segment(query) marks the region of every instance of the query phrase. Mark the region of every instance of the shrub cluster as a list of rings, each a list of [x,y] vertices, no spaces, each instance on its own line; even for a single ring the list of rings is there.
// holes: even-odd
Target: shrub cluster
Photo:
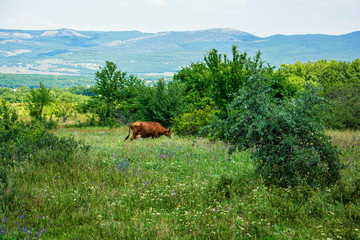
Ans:
[[[315,89],[308,89],[289,99],[282,99],[276,97],[270,80],[261,74],[256,74],[249,79],[230,106],[228,118],[224,120],[218,119],[212,122],[211,131],[213,135],[226,141],[241,149],[252,149],[252,156],[258,167],[258,171],[264,178],[267,183],[272,183],[284,187],[291,187],[299,185],[308,185],[315,187],[328,186],[340,179],[339,171],[341,167],[339,159],[339,151],[332,144],[324,132],[324,126],[319,117],[318,109],[322,107],[323,98],[318,95]]]
[[[83,143],[77,141],[73,138],[60,138],[51,133],[46,130],[46,126],[41,122],[26,123],[17,121],[17,116],[16,112],[7,102],[3,101],[1,104],[0,119],[0,201],[4,200],[8,197],[5,193],[11,181],[9,173],[9,169],[16,164],[26,161],[31,161],[37,164],[45,164],[51,162],[70,162],[74,160],[74,157],[77,150],[86,151],[90,148]]]
[[[214,110],[209,106],[207,106],[203,109],[195,110],[189,113],[185,113],[179,117],[178,117],[173,120],[175,128],[173,129],[180,135],[199,135],[203,128],[207,127],[213,119],[215,115],[220,112],[218,110]]]

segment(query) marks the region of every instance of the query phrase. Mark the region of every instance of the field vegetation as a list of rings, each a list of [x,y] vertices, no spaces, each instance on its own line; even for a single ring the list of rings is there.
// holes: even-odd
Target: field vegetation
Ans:
[[[266,185],[262,176],[255,173],[255,166],[248,151],[242,151],[229,155],[227,145],[221,142],[214,142],[201,138],[194,138],[175,136],[171,139],[163,137],[159,139],[144,139],[131,142],[123,142],[123,138],[127,135],[127,128],[112,129],[101,127],[90,128],[60,128],[54,131],[54,138],[69,139],[69,145],[59,147],[59,142],[55,141],[42,149],[32,146],[27,154],[22,156],[23,163],[12,165],[6,192],[5,206],[1,212],[3,239],[21,238],[66,239],[84,238],[115,239],[129,238],[134,239],[202,239],[206,238],[223,239],[240,239],[244,238],[267,239],[356,239],[360,237],[359,226],[360,213],[359,208],[360,133],[352,131],[345,132],[331,131],[334,141],[341,146],[343,151],[341,161],[346,166],[342,172],[342,180],[329,188],[319,189],[305,185],[292,188],[284,188]],[[75,141],[82,140],[86,145],[75,146]],[[46,136],[44,140],[51,142]]]
[[[234,46],[232,58],[213,50],[200,62],[184,67],[169,81],[162,79],[150,85],[141,80],[118,69],[115,63],[109,62],[95,74],[95,84],[92,88],[76,87],[65,89],[40,87],[31,89],[24,87],[13,93],[4,90],[0,102],[0,239],[248,239],[360,239],[360,158],[359,105],[357,92],[360,86],[359,60],[349,63],[318,61],[313,63],[285,65],[276,70],[262,61],[260,53],[253,57],[242,54]],[[127,124],[136,120],[160,122],[174,132],[171,138],[146,139],[123,141],[129,129]],[[348,106],[355,111],[347,111],[344,106]]]

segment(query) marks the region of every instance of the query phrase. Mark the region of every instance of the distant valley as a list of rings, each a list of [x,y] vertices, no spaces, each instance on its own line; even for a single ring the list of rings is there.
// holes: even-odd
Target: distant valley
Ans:
[[[297,61],[305,62],[322,59],[342,61],[352,61],[360,56],[360,31],[337,36],[315,34],[309,35],[275,35],[262,38],[248,33],[233,29],[213,29],[197,31],[146,33],[137,31],[104,32],[98,31],[78,31],[70,29],[65,29],[42,31],[18,30],[10,30],[0,29],[0,73],[70,75],[93,75],[105,61],[112,61],[123,71],[137,75],[151,78],[155,76],[170,76],[179,69],[194,62],[203,60],[205,54],[215,47],[220,53],[230,54],[232,45],[237,45],[241,53],[245,51],[252,55],[260,50],[262,54],[262,59],[274,66],[278,66],[283,63],[293,63]]]

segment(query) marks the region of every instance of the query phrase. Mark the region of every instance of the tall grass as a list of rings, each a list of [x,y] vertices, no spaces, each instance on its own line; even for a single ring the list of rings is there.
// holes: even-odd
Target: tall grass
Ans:
[[[5,239],[23,238],[64,239],[243,239],[356,239],[360,237],[359,227],[360,223],[360,175],[359,146],[344,132],[332,132],[328,134],[343,138],[339,144],[343,149],[342,160],[345,164],[342,180],[333,187],[323,190],[306,187],[287,189],[272,187],[265,187],[260,176],[255,173],[255,168],[246,151],[228,155],[228,146],[220,142],[212,142],[199,138],[185,138],[174,136],[173,138],[145,139],[123,142],[129,128],[59,128],[53,133],[62,137],[71,137],[83,141],[91,146],[88,152],[75,152],[76,161],[69,162],[64,159],[39,165],[34,161],[28,161],[15,165],[11,170],[11,188],[15,197],[1,209],[0,238]]]

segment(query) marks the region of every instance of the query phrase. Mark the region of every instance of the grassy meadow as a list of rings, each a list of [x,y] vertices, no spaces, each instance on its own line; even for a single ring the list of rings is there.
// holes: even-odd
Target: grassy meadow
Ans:
[[[40,164],[35,161],[28,161],[14,165],[11,171],[12,186],[14,197],[1,211],[0,239],[184,239],[360,239],[360,131],[328,131],[336,145],[342,148],[342,180],[330,188],[322,189],[313,189],[307,186],[288,189],[278,188],[274,186],[265,186],[250,157],[250,151],[239,152],[229,155],[227,145],[221,142],[212,142],[206,139],[180,137],[173,134],[171,139],[164,137],[157,139],[124,140],[128,133],[128,127],[113,128],[66,128],[62,126],[52,132],[57,136],[74,138],[82,141],[90,146],[89,150],[76,152],[72,161],[61,160]],[[47,158],[47,152],[39,152],[37,157]]]

